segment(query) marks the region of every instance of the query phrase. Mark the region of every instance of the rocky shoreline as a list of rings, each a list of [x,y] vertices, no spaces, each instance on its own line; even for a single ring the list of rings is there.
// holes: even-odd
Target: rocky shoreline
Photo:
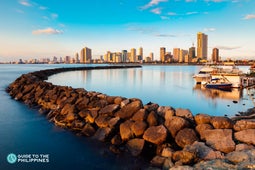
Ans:
[[[22,75],[7,87],[6,91],[16,100],[21,101],[30,106],[36,108],[58,126],[71,130],[78,134],[93,138],[109,144],[109,149],[116,154],[127,151],[134,156],[143,156],[150,160],[152,168],[169,169],[255,169],[255,117],[254,110],[248,115],[232,118],[211,116],[203,113],[194,115],[187,109],[177,108],[173,108],[169,106],[160,106],[155,103],[151,103],[143,104],[141,100],[136,98],[126,98],[119,96],[109,96],[99,92],[87,91],[81,88],[74,88],[66,86],[59,86],[45,81],[50,76],[62,72],[69,71],[99,69],[127,69],[141,66],[109,66],[87,67],[62,68],[38,71]]]

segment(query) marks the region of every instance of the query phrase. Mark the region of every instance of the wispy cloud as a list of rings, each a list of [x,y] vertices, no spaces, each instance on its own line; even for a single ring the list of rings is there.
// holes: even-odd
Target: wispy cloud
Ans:
[[[178,14],[174,12],[168,12],[167,15],[172,16],[176,16]]]
[[[223,50],[233,50],[241,48],[241,46],[216,46],[216,48]]]
[[[204,0],[207,2],[214,2],[217,3],[225,1],[223,0]]]
[[[49,28],[35,30],[33,31],[32,32],[33,35],[40,35],[44,34],[48,35],[57,34],[63,34],[63,31],[61,30],[54,29],[49,27]]]
[[[170,34],[157,34],[154,36],[159,37],[178,37],[176,35]]]
[[[159,14],[157,15],[161,14],[162,10],[162,8],[154,8],[156,9],[152,9],[151,12],[155,14]]]
[[[129,31],[133,31],[138,32],[144,34],[150,34],[155,33],[155,29],[151,27],[146,27],[135,24],[127,24],[127,30]]]
[[[196,2],[196,0],[185,0],[185,2]]]
[[[213,32],[217,30],[214,28],[206,28],[205,27],[204,32]]]
[[[18,9],[14,10],[18,13],[22,14],[25,13],[23,10]]]
[[[149,3],[141,7],[142,10],[144,10],[156,5],[157,5],[162,2],[168,2],[168,0],[151,0]]]
[[[58,14],[54,13],[52,13],[51,16],[52,19],[57,19],[58,18]]]
[[[198,12],[194,11],[192,12],[187,12],[186,15],[191,15],[198,14]]]
[[[19,0],[19,3],[24,6],[28,6],[26,7],[32,6],[32,2],[31,4],[28,0]]]
[[[242,19],[246,20],[255,19],[255,14],[248,14]]]
[[[169,20],[170,18],[166,16],[161,16],[161,19],[164,20]]]
[[[48,8],[44,6],[39,6],[39,9],[42,10],[47,10]]]

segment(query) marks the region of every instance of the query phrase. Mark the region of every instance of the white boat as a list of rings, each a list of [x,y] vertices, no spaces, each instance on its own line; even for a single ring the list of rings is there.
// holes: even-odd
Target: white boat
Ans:
[[[194,75],[193,77],[195,80],[197,84],[203,84],[203,82],[207,82],[211,80],[212,78],[212,76],[211,75],[214,70],[214,68],[210,66],[205,66],[203,67],[202,67],[200,71],[199,70],[198,74]]]

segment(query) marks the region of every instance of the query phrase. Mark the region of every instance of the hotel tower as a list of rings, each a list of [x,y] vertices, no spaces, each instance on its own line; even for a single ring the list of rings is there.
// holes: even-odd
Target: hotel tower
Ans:
[[[197,34],[197,57],[201,59],[207,59],[208,43],[208,36],[206,34],[199,32]]]

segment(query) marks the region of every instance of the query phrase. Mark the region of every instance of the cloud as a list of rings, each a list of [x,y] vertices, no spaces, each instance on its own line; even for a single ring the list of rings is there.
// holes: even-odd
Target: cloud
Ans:
[[[27,0],[19,0],[19,3],[24,6],[27,6],[28,7],[33,5]]]
[[[255,19],[255,14],[248,14],[242,19],[246,20]]]
[[[194,12],[196,11],[192,12],[187,12],[186,15],[191,15],[198,14],[198,12]]]
[[[206,28],[205,27],[204,32],[213,32],[217,29],[213,28]]]
[[[144,10],[156,5],[157,5],[162,2],[168,2],[168,0],[151,0],[149,3],[141,7],[142,10]]]
[[[170,18],[166,16],[161,16],[161,19],[164,20],[169,20]]]
[[[178,15],[177,14],[173,12],[168,12],[167,15],[174,16]]]
[[[49,28],[44,29],[40,29],[32,31],[32,34],[35,35],[40,35],[44,34],[48,35],[57,34],[61,34],[64,32],[61,30],[54,29],[49,27]]]
[[[168,34],[157,34],[154,36],[159,37],[178,37],[176,35]]]
[[[151,34],[156,31],[152,28],[150,27],[145,27],[134,24],[128,24],[127,26],[127,30],[130,31],[134,31],[144,34]]]
[[[151,12],[155,14],[159,14],[157,15],[161,14],[162,8],[154,8],[156,9],[152,9]]]
[[[54,13],[52,13],[51,16],[52,19],[57,19],[58,18],[58,14]]]
[[[196,2],[196,0],[185,0],[185,2]]]
[[[42,10],[47,10],[48,8],[44,6],[40,6],[39,9]]]
[[[233,47],[229,46],[216,46],[216,48],[223,50],[233,50],[241,48],[241,46],[231,46]]]
[[[25,13],[23,10],[18,9],[14,10],[18,13],[22,14]]]
[[[214,2],[217,3],[225,1],[223,0],[204,0],[207,2]]]

